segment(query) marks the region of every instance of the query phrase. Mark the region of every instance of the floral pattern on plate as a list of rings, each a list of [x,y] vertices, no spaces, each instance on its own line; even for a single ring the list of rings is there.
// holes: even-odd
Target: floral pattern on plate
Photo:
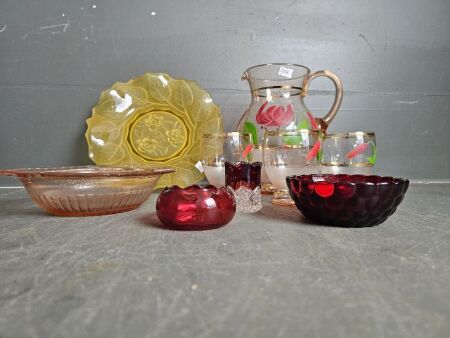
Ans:
[[[192,81],[175,79],[164,73],[148,73],[124,83],[117,82],[110,88],[101,93],[97,105],[93,108],[91,117],[87,119],[88,128],[86,134],[90,157],[97,165],[169,166],[175,169],[174,173],[163,176],[158,183],[158,188],[166,186],[177,185],[184,187],[200,181],[205,176],[194,166],[201,158],[200,140],[203,134],[223,131],[223,123],[219,108],[212,100],[209,94]]]

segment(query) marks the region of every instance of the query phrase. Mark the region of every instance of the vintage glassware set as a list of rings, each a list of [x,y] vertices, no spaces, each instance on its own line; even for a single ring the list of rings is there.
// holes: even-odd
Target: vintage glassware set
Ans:
[[[407,179],[370,175],[377,156],[375,133],[362,131],[328,134],[327,129],[339,110],[343,94],[341,80],[328,70],[312,72],[302,65],[277,63],[254,66],[244,72],[242,79],[248,81],[252,98],[251,103],[238,122],[235,132],[224,132],[220,111],[209,95],[193,81],[174,79],[163,73],[148,73],[124,83],[117,83],[101,93],[99,101],[88,120],[86,136],[90,158],[99,166],[56,168],[0,170],[0,175],[18,176],[34,201],[49,213],[60,216],[86,216],[128,211],[138,207],[148,198],[154,188],[163,188],[156,203],[157,216],[165,226],[182,230],[203,230],[221,227],[232,220],[236,212],[254,213],[262,209],[261,194],[272,194],[272,203],[281,206],[295,205],[307,219],[321,224],[356,227],[377,225],[382,222],[394,212],[402,200],[409,184]],[[307,95],[310,81],[319,76],[327,77],[334,83],[336,91],[331,110],[322,118],[316,118],[305,105],[303,99]],[[210,185],[203,187],[194,184],[204,178],[204,173]]]

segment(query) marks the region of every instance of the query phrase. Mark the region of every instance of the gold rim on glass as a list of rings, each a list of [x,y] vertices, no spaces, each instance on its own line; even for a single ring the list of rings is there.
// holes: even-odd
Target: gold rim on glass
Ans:
[[[352,132],[343,132],[337,133],[325,134],[325,138],[352,138],[358,136],[364,136],[371,137],[375,137],[375,132],[371,131],[356,131]]]
[[[311,135],[315,135],[319,136],[320,133],[318,131],[314,131],[307,129],[300,129],[296,130],[287,131],[283,130],[278,130],[272,131],[266,130],[264,136],[264,137],[269,136],[297,136],[306,134]]]
[[[203,134],[203,138],[213,138],[222,137],[226,137],[233,136],[231,137],[246,136],[251,136],[251,134],[249,133],[230,132],[229,132],[220,132],[216,133],[209,133]]]

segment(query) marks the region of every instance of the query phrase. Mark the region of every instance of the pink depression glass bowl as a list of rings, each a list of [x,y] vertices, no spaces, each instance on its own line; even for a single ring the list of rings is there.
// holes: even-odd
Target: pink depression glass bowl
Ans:
[[[286,180],[290,194],[300,212],[308,219],[319,224],[347,227],[365,227],[377,225],[383,222],[394,213],[396,209],[403,199],[410,182],[406,179],[389,177],[357,175],[343,175],[310,175],[288,176]]]
[[[9,176],[15,176],[20,180],[35,203],[50,214],[58,216],[88,216],[103,215],[123,212],[135,209],[148,199],[161,175],[175,171],[170,168],[119,167],[82,166],[78,167],[44,168],[0,170],[0,175]]]
[[[224,187],[220,188],[210,185],[201,188],[197,185],[193,185],[186,188],[181,188],[176,185],[171,187],[167,187],[162,190],[158,198],[156,205],[157,215],[161,222],[168,227],[177,230],[206,230],[218,228],[224,226],[232,220],[236,211],[236,204],[234,198],[228,190]]]

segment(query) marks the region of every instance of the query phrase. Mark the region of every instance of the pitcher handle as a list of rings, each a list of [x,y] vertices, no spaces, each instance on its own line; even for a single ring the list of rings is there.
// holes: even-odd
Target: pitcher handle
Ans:
[[[329,112],[322,118],[316,118],[317,121],[321,130],[326,131],[327,128],[336,115],[340,107],[342,101],[343,95],[343,87],[341,82],[338,76],[328,70],[321,70],[315,72],[308,76],[305,80],[305,84],[302,92],[302,96],[306,96],[308,92],[310,81],[317,77],[323,76],[328,78],[334,83],[335,87],[335,98],[332,106]]]

